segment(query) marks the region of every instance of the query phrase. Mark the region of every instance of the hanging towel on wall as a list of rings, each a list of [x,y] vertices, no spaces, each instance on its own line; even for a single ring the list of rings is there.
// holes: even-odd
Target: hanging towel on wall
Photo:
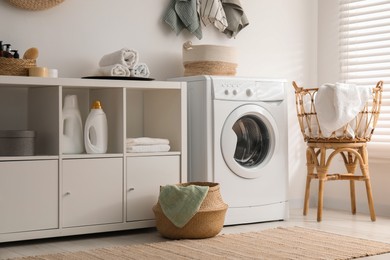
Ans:
[[[116,65],[112,65],[101,67],[99,69],[99,73],[103,76],[130,76],[130,71],[127,67],[120,64],[114,64]]]
[[[221,0],[201,0],[200,5],[200,12],[201,18],[204,24],[205,25],[212,24],[221,32],[222,32],[228,27],[228,23],[227,21],[225,12],[223,8]]]
[[[174,30],[177,35],[185,28],[199,39],[203,38],[202,37],[201,25],[199,19],[197,0],[171,0],[169,5],[163,18],[164,21],[171,26],[172,30]]]
[[[357,86],[353,84],[335,83],[337,84],[325,84],[320,86],[315,99],[315,106],[319,123],[322,133],[325,137],[329,137],[332,133],[332,132],[337,130],[355,118],[365,105],[371,95],[371,87]],[[352,134],[353,130],[351,130]]]
[[[148,66],[144,63],[140,63],[142,62],[135,64],[133,68],[130,70],[131,76],[138,77],[142,77],[146,78],[150,76],[150,72]]]
[[[129,68],[130,69],[134,67],[138,62],[139,57],[138,56],[138,52],[135,50],[130,49],[126,48],[122,48],[121,50],[116,51],[112,53],[107,54],[102,57],[99,63],[99,67],[103,67],[116,64],[120,64]]]
[[[222,0],[223,9],[224,9],[226,16],[228,24],[227,28],[225,29],[224,33],[230,37],[234,37],[244,28],[249,24],[249,22],[244,12],[240,2],[239,0]]]
[[[166,185],[161,187],[159,198],[159,202],[162,210],[164,214],[176,227],[180,228],[184,227],[191,218],[198,212],[203,201],[207,195],[209,187],[207,186],[190,185],[185,187],[183,187],[176,185]]]

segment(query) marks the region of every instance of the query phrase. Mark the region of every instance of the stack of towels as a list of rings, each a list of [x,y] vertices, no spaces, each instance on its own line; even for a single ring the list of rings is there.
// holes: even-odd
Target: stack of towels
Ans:
[[[144,137],[140,137],[138,138],[127,138],[126,143],[126,150],[128,153],[132,153],[157,152],[166,152],[170,150],[169,140],[168,139],[156,138]]]
[[[105,76],[112,76],[135,77],[144,77],[146,78],[150,76],[150,72],[148,67],[145,63],[139,62],[139,55],[137,51],[129,48],[123,48],[119,50],[112,53],[107,54],[102,57],[99,63],[99,74]]]

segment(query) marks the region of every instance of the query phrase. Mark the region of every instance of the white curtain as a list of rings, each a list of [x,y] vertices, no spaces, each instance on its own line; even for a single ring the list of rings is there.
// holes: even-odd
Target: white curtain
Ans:
[[[341,79],[346,82],[362,85],[368,85],[374,87],[376,83],[380,80],[384,81],[384,88],[381,112],[378,123],[371,141],[368,145],[370,157],[381,159],[390,158],[390,0],[340,0],[340,39],[339,37],[340,52]]]

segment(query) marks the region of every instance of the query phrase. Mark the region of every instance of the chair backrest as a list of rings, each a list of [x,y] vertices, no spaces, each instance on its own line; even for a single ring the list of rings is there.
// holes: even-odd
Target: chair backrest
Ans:
[[[324,135],[318,120],[315,104],[315,99],[317,94],[318,88],[300,88],[294,80],[292,84],[295,89],[296,105],[296,109],[299,123],[304,140],[308,142],[365,142],[370,141],[371,137],[376,126],[380,111],[382,97],[383,81],[379,81],[373,89],[372,92],[372,99],[366,103],[362,109],[355,118],[334,132],[329,136],[324,136]]]

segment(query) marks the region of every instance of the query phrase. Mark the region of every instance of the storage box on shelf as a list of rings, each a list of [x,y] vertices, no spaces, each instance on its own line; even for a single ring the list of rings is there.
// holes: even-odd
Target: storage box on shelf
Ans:
[[[0,242],[90,233],[148,227],[155,226],[152,206],[157,202],[160,185],[186,182],[186,92],[185,83],[156,81],[128,81],[81,79],[40,78],[0,76],[0,130],[32,130],[36,132],[35,145],[35,156],[0,156],[0,196],[8,199],[0,201],[0,207],[7,213],[0,216]],[[108,122],[108,149],[106,154],[62,154],[62,134],[63,130],[62,107],[66,95],[76,95],[83,124],[84,124],[94,100],[100,100]],[[171,148],[170,152],[146,153],[126,153],[126,138],[142,136],[164,138],[169,139]]]

